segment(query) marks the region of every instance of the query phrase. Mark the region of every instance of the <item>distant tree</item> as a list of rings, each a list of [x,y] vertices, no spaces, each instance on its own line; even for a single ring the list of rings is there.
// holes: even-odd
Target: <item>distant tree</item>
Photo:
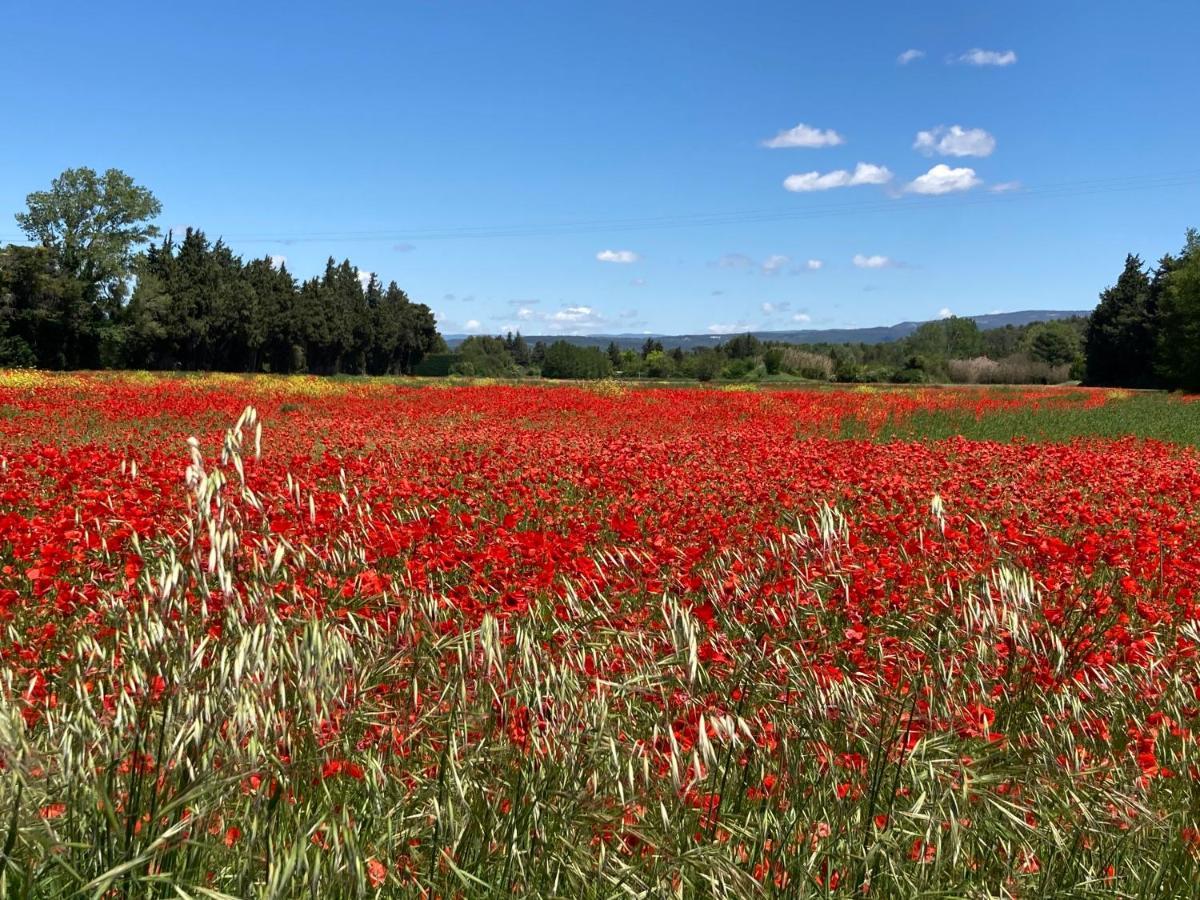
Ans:
[[[760,355],[762,351],[762,342],[751,334],[748,333],[734,337],[723,345],[724,352],[731,359],[745,359],[754,358]]]
[[[1157,329],[1150,299],[1150,280],[1139,257],[1130,253],[1126,259],[1125,266],[1115,285],[1102,292],[1098,306],[1091,316],[1085,336],[1084,348],[1086,380],[1089,384],[1138,387],[1152,385],[1157,341]]]
[[[596,347],[588,346],[578,346],[560,339],[546,348],[542,371],[543,377],[557,379],[593,379],[609,377],[612,373],[612,364],[607,354]]]
[[[650,353],[657,352],[662,352],[664,348],[661,342],[651,337],[647,337],[644,342],[641,351],[641,355],[642,359],[646,359]]]
[[[1189,229],[1185,245],[1178,260],[1172,259],[1169,273],[1165,276],[1159,311],[1161,319],[1158,348],[1158,372],[1168,386],[1193,391],[1200,391],[1200,231]]]
[[[945,319],[923,323],[904,343],[910,355],[929,357],[942,360],[974,358],[983,354],[984,344],[982,334],[973,319],[952,316]]]
[[[644,374],[648,377],[658,379],[669,378],[675,374],[677,367],[672,355],[660,350],[656,350],[645,356],[643,367]]]
[[[518,374],[516,365],[506,346],[503,338],[487,336],[471,336],[464,340],[458,349],[459,360],[451,369],[452,373],[480,377],[512,377]]]
[[[723,355],[713,349],[707,348],[702,348],[695,353],[692,362],[692,367],[695,377],[702,382],[712,381],[720,372],[725,361]]]
[[[857,380],[859,367],[857,358],[853,350],[845,345],[836,345],[831,350],[830,354],[833,365],[833,376],[835,381],[842,382],[853,382]]]
[[[1078,332],[1068,324],[1057,322],[1040,323],[1030,329],[1028,336],[1029,353],[1035,359],[1052,366],[1071,365],[1080,354],[1081,347]]]
[[[784,356],[784,351],[782,347],[774,346],[766,350],[763,355],[763,361],[765,369],[768,375],[775,375],[779,373],[782,367]]]
[[[606,350],[606,353],[614,370],[620,369],[622,362],[622,355],[620,350],[615,341],[610,341]]]

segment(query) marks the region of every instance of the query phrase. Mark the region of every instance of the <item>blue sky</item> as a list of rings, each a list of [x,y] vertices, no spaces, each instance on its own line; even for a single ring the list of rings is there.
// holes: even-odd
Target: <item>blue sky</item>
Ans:
[[[1200,75],[1200,3],[1096,0],[813,3],[611,2],[484,2],[226,3],[9,3],[0,32],[0,211],[0,240],[20,239],[11,214],[66,166],[121,167],[160,196],[163,227],[198,226],[247,256],[280,255],[300,278],[316,274],[329,254],[393,280],[436,311],[445,332],[691,332],[862,325],[1025,308],[1090,308],[1131,250],[1152,259],[1181,245],[1185,227],[1200,224],[1200,124],[1193,92]]]

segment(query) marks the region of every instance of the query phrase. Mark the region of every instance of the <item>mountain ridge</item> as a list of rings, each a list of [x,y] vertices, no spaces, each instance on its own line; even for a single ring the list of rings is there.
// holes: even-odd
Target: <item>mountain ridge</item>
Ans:
[[[548,343],[561,340],[580,346],[606,347],[610,342],[622,349],[640,348],[647,338],[659,341],[665,349],[713,346],[736,335],[749,333],[759,339],[797,344],[839,344],[860,343],[875,344],[900,340],[914,333],[926,321],[904,321],[890,326],[831,329],[760,330],[752,329],[718,334],[604,333],[581,335],[556,334],[527,334],[522,336],[531,344],[540,341]],[[981,330],[986,330],[1088,316],[1091,310],[1023,310],[1005,313],[994,313],[960,317],[975,321]],[[455,347],[471,335],[450,334],[443,336],[450,346]]]

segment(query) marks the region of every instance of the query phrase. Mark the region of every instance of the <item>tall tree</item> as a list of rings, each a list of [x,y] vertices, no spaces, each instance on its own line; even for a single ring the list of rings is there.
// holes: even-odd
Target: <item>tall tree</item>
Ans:
[[[1086,382],[1095,385],[1143,387],[1153,383],[1157,335],[1156,323],[1150,304],[1150,281],[1140,257],[1130,253],[1116,284],[1101,293],[1099,304],[1089,320],[1084,345]]]
[[[1187,234],[1185,246],[1178,260],[1172,259],[1171,269],[1164,278],[1160,302],[1161,327],[1159,337],[1158,371],[1168,386],[1181,388],[1191,391],[1200,391],[1200,231],[1191,228]]]
[[[161,212],[161,204],[147,188],[137,185],[130,176],[118,169],[109,169],[101,176],[91,169],[84,167],[65,171],[53,180],[49,190],[30,193],[27,197],[27,211],[16,214],[16,220],[29,238],[54,251],[65,273],[93,287],[97,292],[95,299],[121,299],[136,248],[158,236],[159,230],[149,221]]]

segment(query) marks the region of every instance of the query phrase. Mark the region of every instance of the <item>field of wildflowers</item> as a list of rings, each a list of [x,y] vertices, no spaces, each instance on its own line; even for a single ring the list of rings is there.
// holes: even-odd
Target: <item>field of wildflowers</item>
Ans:
[[[0,372],[0,897],[456,897],[1193,896],[1200,873],[1200,452],[1200,406],[1183,398],[1074,389],[742,390],[381,382]]]

